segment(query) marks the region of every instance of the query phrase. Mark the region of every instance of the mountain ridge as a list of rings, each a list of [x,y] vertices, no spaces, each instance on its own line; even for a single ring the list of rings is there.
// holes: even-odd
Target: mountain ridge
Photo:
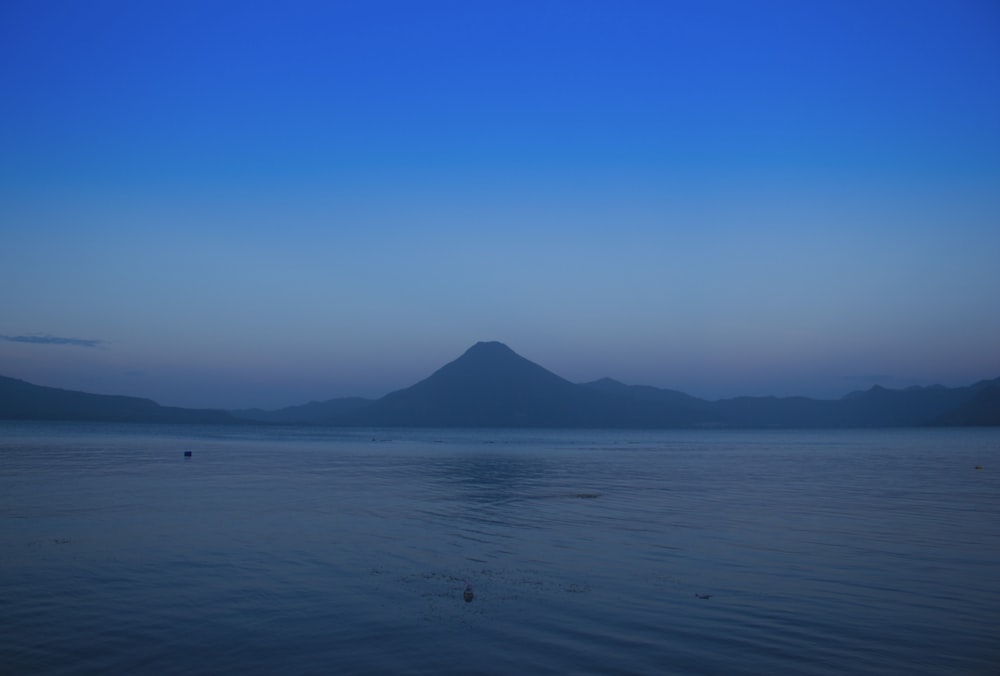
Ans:
[[[1000,384],[1000,379],[984,380],[968,387],[950,388],[939,385],[893,390],[877,385],[868,390],[852,392],[839,399],[822,400],[805,397],[739,397],[709,402],[682,392],[645,385],[627,385],[609,377],[577,385],[522,357],[501,342],[478,342],[459,357],[413,385],[395,391],[362,407],[312,423],[346,426],[387,427],[519,427],[616,428],[822,428],[1000,424],[1000,411],[993,413],[993,398],[981,397],[973,404],[967,404],[981,389]]]
[[[213,409],[193,409],[162,406],[149,399],[119,395],[102,395],[36,385],[19,379],[0,376],[0,420],[40,420],[206,424],[237,424],[239,420],[227,412]]]
[[[416,383],[376,399],[346,397],[271,410],[245,409],[226,411],[164,407],[148,399],[115,395],[101,395],[44,387],[0,376],[0,419],[269,424],[303,424],[358,427],[639,428],[830,428],[940,426],[1000,426],[1000,377],[953,389],[939,385],[892,390],[878,385],[834,399],[813,399],[806,397],[739,397],[710,401],[672,390],[643,385],[627,385],[609,377],[577,385],[514,352],[502,342],[477,342],[457,358]]]

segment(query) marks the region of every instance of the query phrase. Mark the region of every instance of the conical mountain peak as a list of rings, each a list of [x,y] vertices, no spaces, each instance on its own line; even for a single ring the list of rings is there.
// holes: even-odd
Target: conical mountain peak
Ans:
[[[478,341],[466,351],[481,350],[503,350],[513,352],[507,345],[499,341]]]
[[[406,426],[539,426],[552,419],[558,427],[583,423],[583,416],[576,412],[576,403],[581,395],[577,386],[519,355],[503,343],[493,341],[476,343],[457,359],[445,365],[423,380],[408,388],[391,393],[360,413],[358,418],[363,424]]]
[[[462,356],[440,368],[422,383],[447,383],[451,386],[473,387],[477,390],[483,387],[498,388],[505,390],[536,387],[544,383],[550,385],[556,383],[570,385],[564,379],[521,356],[501,342],[492,341],[477,343],[468,349]]]
[[[480,341],[471,346],[463,355],[463,357],[477,357],[490,356],[494,357],[507,356],[513,356],[518,357],[520,356],[505,344],[498,341]]]

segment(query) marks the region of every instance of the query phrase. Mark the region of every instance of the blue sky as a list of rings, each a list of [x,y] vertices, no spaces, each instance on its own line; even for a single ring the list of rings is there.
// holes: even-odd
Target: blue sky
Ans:
[[[497,340],[574,382],[609,377],[715,398],[743,394],[802,394],[831,398],[869,385],[963,384],[1000,375],[1000,8],[992,0],[788,2],[4,2],[0,19],[0,373],[46,385],[149,397],[172,405],[275,407],[346,395],[375,396],[414,383],[479,340]]]

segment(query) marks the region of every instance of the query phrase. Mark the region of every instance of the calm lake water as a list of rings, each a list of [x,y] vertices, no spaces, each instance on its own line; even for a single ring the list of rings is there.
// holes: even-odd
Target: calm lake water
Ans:
[[[522,674],[1000,674],[1000,430],[752,431],[573,431],[341,430],[0,423],[0,672],[12,674],[152,673],[161,674]],[[475,590],[472,602],[462,600],[466,583]]]

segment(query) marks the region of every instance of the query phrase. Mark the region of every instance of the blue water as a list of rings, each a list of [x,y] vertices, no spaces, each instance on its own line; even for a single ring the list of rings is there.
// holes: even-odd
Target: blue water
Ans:
[[[754,431],[657,432],[336,430],[0,423],[0,673],[312,674],[316,673],[513,674],[622,673],[653,674],[1000,674],[1000,430]],[[467,582],[476,596],[467,604],[461,596]]]

